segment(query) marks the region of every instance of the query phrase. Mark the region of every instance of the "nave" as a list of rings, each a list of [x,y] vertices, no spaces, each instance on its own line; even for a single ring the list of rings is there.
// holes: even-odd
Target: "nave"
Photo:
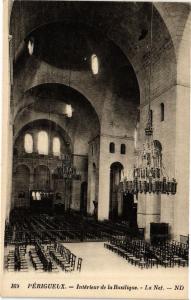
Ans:
[[[157,264],[156,259],[149,259],[147,265],[141,264],[142,260],[137,259],[135,264],[136,256],[130,255],[127,259],[120,254],[114,251],[110,251],[105,247],[103,242],[87,242],[85,243],[66,243],[59,245],[66,249],[76,257],[74,269],[72,264],[64,262],[60,263],[58,257],[56,258],[51,254],[52,270],[43,268],[41,263],[37,261],[37,265],[35,268],[35,263],[31,258],[29,252],[32,252],[33,257],[35,257],[36,251],[33,250],[37,247],[31,246],[27,246],[25,256],[25,263],[21,262],[21,269],[16,271],[19,271],[29,273],[43,273],[47,272],[56,274],[61,272],[67,274],[89,274],[94,272],[97,273],[112,274],[110,273],[126,275],[128,279],[129,274],[131,274],[131,279],[139,274],[144,277],[145,275],[154,276],[158,276],[159,274],[168,278],[169,274],[179,277],[188,273],[187,263],[183,264],[183,259],[177,256],[171,265],[169,263],[167,266],[164,259],[164,264]],[[15,271],[12,264],[6,262],[13,256],[14,250],[14,246],[9,246],[5,248],[5,266],[9,273]],[[49,253],[57,251],[53,251],[54,247],[53,245],[41,246],[42,247],[48,249]],[[22,247],[20,247],[20,254],[22,251]],[[158,251],[163,248],[158,247]],[[82,263],[80,264],[79,257]],[[142,271],[140,273],[136,271]]]
[[[188,287],[189,245],[189,190],[190,76],[189,70],[190,54],[190,4],[176,2],[80,1],[16,0],[10,2],[6,17],[8,30],[5,34],[4,72],[6,85],[4,92],[3,152],[2,171],[2,211],[4,231],[4,254],[3,286],[5,296],[25,296],[94,298],[177,299],[186,299]],[[19,282],[20,288],[13,290],[11,284]],[[61,291],[57,284],[66,285],[66,289]],[[106,286],[105,290],[96,290],[96,286]],[[55,290],[47,287],[56,284]]]
[[[127,222],[98,221],[92,218],[88,218],[76,213],[70,213],[63,215],[33,214],[26,211],[21,214],[21,210],[12,212],[9,222],[6,226],[5,237],[5,252],[4,263],[5,269],[11,272],[14,271],[29,272],[33,271],[40,272],[51,272],[55,273],[60,272],[70,273],[76,271],[90,272],[94,270],[102,270],[108,273],[111,267],[115,272],[124,271],[129,269],[160,269],[165,268],[176,269],[188,266],[188,243],[182,243],[171,240],[155,240],[148,242],[144,240],[142,232],[135,228],[131,228]]]

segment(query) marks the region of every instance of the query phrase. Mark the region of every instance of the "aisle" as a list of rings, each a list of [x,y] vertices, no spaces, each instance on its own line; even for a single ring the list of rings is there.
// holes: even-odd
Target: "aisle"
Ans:
[[[123,258],[105,248],[103,242],[86,242],[82,243],[63,243],[66,247],[78,257],[81,257],[83,260],[82,265],[82,269],[80,273],[78,271],[71,274],[67,274],[58,267],[59,271],[56,276],[62,276],[63,273],[66,276],[71,276],[79,274],[80,277],[86,275],[93,273],[99,276],[108,276],[120,274],[121,276],[133,279],[134,278],[138,278],[150,277],[157,278],[162,277],[163,279],[176,278],[178,282],[178,280],[187,276],[188,271],[188,267],[184,267],[165,268],[161,266],[147,269],[141,269],[136,266],[134,266],[129,263]],[[31,246],[27,246],[27,254],[26,258],[28,263],[29,270],[24,274],[27,276],[32,273],[34,274],[37,273],[34,269],[29,259],[28,251]],[[13,246],[8,246],[10,247],[5,248],[5,255],[7,255],[9,249],[13,249]],[[16,273],[20,276],[21,271]],[[43,272],[44,274],[47,272]]]
[[[142,277],[147,276],[163,276],[167,278],[170,276],[179,278],[179,276],[185,276],[188,271],[188,267],[179,267],[177,266],[173,268],[165,268],[161,266],[157,268],[155,267],[147,269],[140,269],[139,267],[131,265],[130,263],[123,258],[105,248],[104,247],[104,243],[100,242],[86,242],[82,243],[65,243],[63,244],[79,257],[82,257],[83,261],[82,266],[82,273],[89,273],[93,272],[103,274],[103,273],[110,274],[117,273],[124,274],[131,274],[131,276],[138,276]]]

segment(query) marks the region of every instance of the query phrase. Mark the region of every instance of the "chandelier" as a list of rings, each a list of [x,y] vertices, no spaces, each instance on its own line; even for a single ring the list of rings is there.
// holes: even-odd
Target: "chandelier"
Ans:
[[[128,193],[135,193],[133,194],[141,193],[172,194],[176,194],[177,184],[175,177],[170,180],[168,176],[164,176],[164,167],[162,163],[162,156],[161,151],[157,148],[154,140],[153,139],[153,130],[151,124],[151,119],[149,116],[147,125],[145,129],[145,141],[141,150],[137,158],[137,161],[132,174],[132,180],[128,180],[125,176],[120,184],[121,191],[125,194]]]
[[[153,9],[153,3],[152,5],[151,19],[150,54],[150,62],[149,83],[149,87],[148,116],[147,123],[145,129],[145,140],[143,144],[142,148],[138,155],[136,163],[130,179],[128,181],[125,176],[120,184],[120,189],[124,194],[129,193],[137,194],[142,193],[169,194],[176,194],[177,187],[177,183],[175,178],[169,179],[169,176],[165,176],[164,173],[165,168],[162,163],[162,155],[160,150],[153,139],[152,117],[150,107],[151,97],[150,85],[151,79],[152,55],[152,31]]]
[[[62,165],[57,167],[52,176],[55,179],[72,179],[79,180],[81,179],[81,175],[79,171],[74,167],[72,163],[72,159],[70,155],[61,155],[61,157]]]

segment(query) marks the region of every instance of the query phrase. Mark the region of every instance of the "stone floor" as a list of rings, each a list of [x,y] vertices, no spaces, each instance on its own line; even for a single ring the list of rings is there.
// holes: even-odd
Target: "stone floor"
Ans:
[[[165,274],[177,274],[181,272],[185,273],[188,271],[188,267],[183,267],[165,268],[161,266],[147,269],[141,269],[138,267],[130,264],[128,261],[109,250],[105,249],[102,242],[92,243],[91,241],[86,243],[65,243],[64,245],[68,248],[79,257],[82,257],[83,261],[82,266],[82,271],[87,273],[92,271],[100,273],[113,273],[113,272],[126,274],[126,272],[136,273],[140,272],[146,274],[151,274],[149,273],[157,274],[161,273]]]
[[[25,297],[27,295],[45,297],[56,296],[88,298],[100,297],[101,298],[131,298],[139,299],[143,297],[146,299],[187,299],[188,287],[188,267],[183,267],[165,268],[160,266],[159,268],[154,267],[151,269],[141,269],[128,263],[126,260],[114,253],[104,248],[103,242],[86,242],[82,243],[64,243],[64,245],[74,253],[78,257],[83,259],[81,272],[77,271],[69,273],[65,273],[59,267],[59,272],[55,273],[43,272],[38,273],[34,269],[27,254],[27,259],[29,267],[29,272],[5,272],[3,277],[4,293],[9,296],[13,295],[10,288],[13,282],[18,283],[20,287],[16,295],[14,290],[14,295]],[[34,285],[46,283],[57,284],[65,284],[66,288],[62,292],[61,290],[35,289]],[[27,246],[28,251],[30,246]]]
[[[141,269],[136,266],[134,266],[129,263],[123,258],[105,248],[104,247],[103,242],[86,242],[82,243],[64,243],[64,245],[74,253],[77,257],[81,257],[83,259],[81,272],[86,274],[94,272],[98,274],[112,274],[114,273],[124,275],[130,272],[132,275],[137,276],[139,274],[143,274],[140,276],[147,276],[147,274],[153,274],[153,276],[157,276],[163,274],[167,277],[171,274],[171,276],[179,276],[181,273],[186,275],[188,271],[188,267],[184,267],[165,268],[161,266],[157,268],[155,267],[147,269]],[[28,273],[31,272],[35,272],[35,271],[29,259],[29,255],[26,255],[29,269]],[[5,255],[7,254],[9,249],[13,249],[13,247],[11,246],[5,249]],[[27,253],[30,247],[34,246],[27,246]],[[59,271],[62,272],[61,268],[58,267]]]

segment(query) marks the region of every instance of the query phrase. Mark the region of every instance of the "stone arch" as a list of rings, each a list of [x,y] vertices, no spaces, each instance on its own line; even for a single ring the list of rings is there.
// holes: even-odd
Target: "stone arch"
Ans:
[[[64,78],[58,76],[55,82],[52,77],[48,79],[45,75],[42,79],[37,77],[38,82],[31,82],[30,85],[27,90],[26,89],[23,96],[20,100],[20,105],[18,105],[18,109],[15,113],[14,121],[15,120],[17,119],[24,109],[31,109],[32,105],[34,105],[36,100],[41,98],[34,94],[37,89],[43,88],[43,86],[48,88],[51,89],[51,87],[64,90],[63,91],[65,99],[67,96],[70,100],[70,97],[75,96],[81,100],[84,104],[89,106],[91,110],[95,113],[98,119],[98,123],[100,122],[98,113],[97,113],[90,96],[90,98],[85,96],[84,91],[82,91],[77,87],[73,86],[72,81],[71,79],[70,86],[67,82],[66,83]],[[55,70],[55,72],[58,71],[62,76],[63,74],[63,70]],[[52,70],[52,66],[49,65],[50,71]],[[61,99],[58,99],[59,102],[61,102]]]
[[[87,98],[77,91],[61,83],[55,83],[51,82],[46,84],[38,85],[31,89],[27,90],[25,97],[21,102],[22,108],[16,115],[15,121],[14,123],[15,131],[18,131],[21,127],[29,122],[32,122],[36,119],[48,119],[59,125],[68,135],[73,145],[74,151],[80,151],[84,154],[86,153],[88,142],[100,133],[100,121],[95,109]],[[64,115],[64,108],[66,104],[71,104],[73,112],[71,119]],[[80,148],[77,147],[77,143],[80,143]],[[84,143],[80,142],[83,138]]]
[[[65,15],[64,16],[63,9],[60,7],[52,7],[52,11],[48,13],[43,11],[42,18],[43,18],[42,23],[42,24],[46,24],[51,23],[60,22],[60,20],[65,20],[69,23],[71,23],[72,17],[71,15],[69,18],[69,14]],[[171,28],[167,19],[168,19],[168,15],[166,12],[166,5],[162,6],[161,3],[158,4],[153,2],[154,8],[165,25],[166,29],[172,39],[173,34]],[[20,41],[23,40],[28,33],[33,31],[34,29],[38,28],[39,24],[38,21],[40,20],[31,17],[25,24],[25,27],[21,34]],[[136,71],[137,71],[135,53],[132,53],[130,61]],[[108,31],[107,30],[108,35],[111,39],[112,40],[118,44],[114,37],[116,37],[115,32],[112,32],[110,35]],[[133,10],[139,12],[139,8],[136,8],[136,4],[131,3]],[[13,4],[12,12],[9,13],[12,15],[11,19],[13,18],[14,14],[14,6]],[[124,44],[122,43],[121,43],[119,48],[123,49],[122,45]],[[10,23],[10,32],[12,31],[11,27],[13,27],[13,23],[12,26]],[[87,20],[83,20],[83,21],[86,25]],[[42,10],[41,6],[38,11]],[[66,8],[70,11],[69,7]],[[131,52],[133,48],[132,46],[131,50]],[[125,51],[127,56],[127,51]],[[90,25],[90,22],[87,24]],[[101,29],[104,31],[104,28]],[[93,26],[93,22],[91,25]],[[54,12],[56,11],[57,13]]]
[[[39,118],[34,117],[33,120],[28,121],[17,129],[14,136],[14,144],[15,144],[18,137],[23,133],[24,133],[27,128],[34,128],[34,127],[42,122],[46,124],[47,124],[48,127],[50,123],[52,127],[57,129],[60,134],[63,138],[66,143],[69,147],[71,153],[73,150],[73,145],[72,141],[70,137],[61,125],[62,124],[58,124],[56,121],[45,119]]]
[[[190,65],[190,30],[191,18],[191,14],[189,14],[186,20],[186,21],[181,38],[177,54],[177,84],[189,87],[190,85],[190,67],[189,68],[188,65],[189,62],[189,67]]]
[[[160,141],[158,140],[154,140],[153,142],[155,147],[158,152],[162,153],[162,145]]]
[[[28,170],[30,174],[30,170],[31,171],[29,166],[26,164],[22,163],[18,163],[15,167],[15,172],[19,171],[17,170],[23,168],[26,170],[27,170],[28,173]]]
[[[28,169],[30,174],[32,174],[33,170],[31,166],[25,163],[19,163],[19,162],[13,165],[13,173],[15,174],[17,172],[17,168],[19,168],[23,166],[24,168]]]
[[[129,95],[122,95],[118,98],[117,91],[113,91],[115,84],[109,83],[109,80],[105,86],[104,85],[105,83],[100,80],[99,81],[100,86],[96,84],[97,79],[95,80],[88,72],[84,71],[72,71],[72,73],[69,86],[67,77],[68,73],[67,71],[53,67],[54,66],[47,65],[46,66],[44,62],[40,62],[40,67],[39,67],[30,81],[27,80],[30,84],[26,87],[25,96],[17,99],[18,107],[16,112],[15,110],[16,119],[21,114],[23,110],[27,109],[27,105],[31,106],[34,102],[34,98],[28,95],[28,91],[35,89],[41,86],[48,86],[53,85],[63,87],[66,91],[68,90],[72,94],[79,95],[84,98],[87,105],[91,107],[93,114],[95,111],[96,121],[99,125],[99,128],[105,126],[111,122],[108,118],[111,118],[112,114],[106,113],[111,106],[111,105],[120,107],[115,111],[115,115],[120,113],[124,115],[126,113],[131,109],[127,121],[133,118],[136,113],[137,106],[139,105],[139,84],[136,79],[133,84],[131,80],[131,86],[126,90],[133,90],[132,85],[135,90],[135,82],[136,82],[136,98],[135,102],[135,96]],[[121,72],[120,77],[125,81],[126,76],[122,76]],[[133,67],[129,72],[133,73]],[[116,72],[115,79],[117,78],[117,70]],[[107,128],[108,133],[111,128]],[[134,72],[134,78],[137,78],[135,74]],[[16,114],[20,111],[19,115]],[[123,89],[124,91],[124,84]]]
[[[173,42],[173,43],[175,50],[177,59],[178,59],[177,52],[177,48],[179,48],[179,45],[177,44],[178,40],[182,37],[184,31],[185,25],[185,21],[188,18],[190,11],[189,3],[178,3],[179,7],[179,11],[176,11],[176,9],[177,3],[175,2],[156,2],[155,1],[154,6],[157,10],[166,26]],[[186,18],[182,18],[183,15]],[[177,32],[177,28],[178,30],[178,35]],[[174,21],[178,20],[177,21],[177,22]]]
[[[172,28],[169,16],[169,11],[170,5],[173,5],[173,3],[156,3],[158,2],[152,4],[158,13],[165,24],[168,30],[170,35],[173,36]],[[63,12],[57,8],[57,13],[53,12],[52,17],[47,15],[47,19],[44,15],[43,17],[47,20],[43,20],[43,24],[47,24],[51,22],[53,23],[58,22],[60,22],[63,18]],[[13,24],[11,24],[11,21],[14,15],[15,3],[16,1],[12,2],[11,1],[8,8],[9,22],[9,31],[11,35],[12,31]],[[36,20],[31,18],[30,23],[27,29],[27,32],[23,31],[24,32],[20,33],[22,39],[24,40],[24,37],[35,29],[36,29],[40,26],[36,24],[35,23]],[[69,23],[74,20],[73,19],[67,15],[67,18],[65,15],[63,19]]]

